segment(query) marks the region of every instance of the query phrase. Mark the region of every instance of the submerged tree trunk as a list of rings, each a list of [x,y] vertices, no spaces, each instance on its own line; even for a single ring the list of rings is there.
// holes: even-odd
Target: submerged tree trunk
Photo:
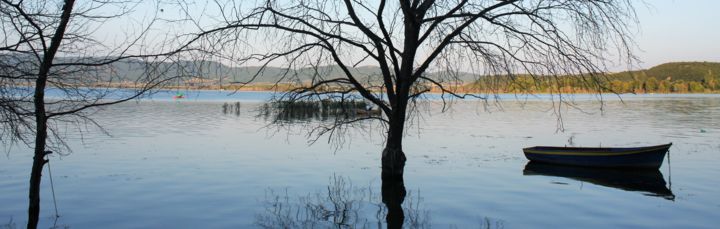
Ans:
[[[395,95],[388,97],[391,98],[390,103],[392,110],[388,116],[389,126],[386,145],[381,159],[383,174],[388,173],[402,178],[406,158],[402,149],[402,141],[406,116],[407,106],[409,99],[410,88],[413,83],[414,62],[416,53],[418,48],[418,41],[419,27],[415,19],[405,15],[404,20],[404,51],[401,57],[401,63],[399,71],[396,79]],[[384,79],[392,79],[393,75],[384,75]]]
[[[406,158],[402,148],[402,142],[405,119],[405,110],[407,102],[399,102],[389,117],[389,127],[387,137],[386,145],[382,153],[382,157],[381,160],[383,177],[386,174],[393,174],[391,175],[402,177],[404,169]]]

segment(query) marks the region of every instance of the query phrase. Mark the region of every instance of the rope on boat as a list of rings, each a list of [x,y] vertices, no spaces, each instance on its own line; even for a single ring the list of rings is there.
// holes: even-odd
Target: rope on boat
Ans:
[[[672,182],[671,167],[670,156],[670,152],[669,148],[667,153],[668,169],[668,175],[669,189],[672,190]]]
[[[54,205],[56,220],[59,216],[57,205],[55,192],[54,188],[54,184],[51,170],[49,156],[48,156],[47,160],[47,164],[50,181],[51,187],[51,189],[53,200]]]

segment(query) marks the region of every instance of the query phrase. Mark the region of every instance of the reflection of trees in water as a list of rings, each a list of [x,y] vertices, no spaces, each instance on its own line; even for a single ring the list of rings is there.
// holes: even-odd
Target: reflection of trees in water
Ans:
[[[487,217],[483,217],[482,219],[479,219],[477,227],[472,227],[470,228],[485,229],[503,229],[504,227],[504,222],[501,220],[495,220],[491,218]],[[455,229],[468,228],[466,227],[460,227],[456,225],[451,225],[447,228],[451,229]]]
[[[241,106],[240,102],[230,103],[225,102],[222,106],[223,114],[227,115],[228,114],[233,114],[236,116],[240,116],[240,112]]]
[[[393,228],[407,228],[418,229],[431,228],[431,221],[430,212],[424,208],[423,200],[417,191],[406,192],[403,183],[397,180],[385,179],[381,193],[371,186],[355,187],[348,178],[333,176],[325,190],[320,190],[309,194],[305,196],[291,197],[286,190],[279,193],[274,190],[268,190],[265,197],[263,212],[257,215],[255,224],[263,228]],[[478,220],[476,228],[486,229],[497,228],[504,228],[503,222],[485,217]],[[398,213],[388,207],[396,204],[401,206]],[[448,228],[462,228],[450,224]]]
[[[11,217],[8,222],[4,224],[0,224],[0,229],[14,229],[18,228],[12,217]],[[68,229],[71,227],[68,225],[58,225],[58,217],[53,217],[55,221],[54,221],[53,225],[48,228],[50,229]]]
[[[690,99],[681,99],[663,100],[659,100],[639,101],[642,103],[649,104],[652,108],[650,111],[662,113],[674,113],[685,114],[704,113],[713,110],[719,106],[720,104],[717,100],[713,99],[699,98],[692,98]]]
[[[0,224],[0,229],[14,229],[16,228],[16,224],[13,222],[13,218],[10,218],[9,222],[5,224]]]
[[[287,192],[278,193],[273,190],[267,192],[264,205],[264,211],[256,216],[256,224],[264,228],[382,228],[388,211],[387,207],[381,202],[381,197],[371,186],[365,187],[354,187],[348,178],[333,176],[326,190],[315,192],[295,199],[290,197]],[[414,196],[412,192],[408,192],[402,210],[405,215],[404,222],[405,228],[429,228],[430,222],[429,211],[422,209],[422,198],[418,195]]]
[[[323,99],[319,101],[306,100],[274,101],[270,103],[263,104],[260,110],[260,116],[264,117],[265,119],[277,124],[310,121],[314,120],[343,122],[371,117],[376,117],[380,115],[380,110],[367,110],[370,106],[367,102],[353,98],[347,98],[343,97],[341,98]]]

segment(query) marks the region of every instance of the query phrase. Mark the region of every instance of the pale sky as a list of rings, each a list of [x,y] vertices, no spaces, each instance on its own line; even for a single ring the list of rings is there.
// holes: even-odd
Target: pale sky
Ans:
[[[656,65],[668,62],[687,61],[705,61],[720,62],[720,0],[632,0],[635,4],[640,24],[634,35],[638,50],[635,54],[640,58],[641,62],[637,68],[649,68]],[[157,6],[149,3],[154,1],[143,2],[144,7],[150,11],[154,11]],[[622,71],[627,69],[626,64],[615,67],[611,67],[610,71]],[[205,7],[201,7],[204,3],[197,2],[195,10],[201,13]],[[164,15],[181,13],[166,9]],[[113,36],[114,32],[104,31],[107,36]],[[239,1],[246,5],[255,2],[251,0],[247,2]],[[141,17],[134,17],[138,21],[142,21]],[[204,22],[213,21],[205,17]],[[179,28],[168,28],[171,30]],[[169,6],[159,6],[164,8]],[[153,14],[148,12],[144,14]],[[124,21],[120,23],[128,23]]]
[[[637,44],[641,50],[637,54],[643,62],[640,67],[647,68],[666,62],[687,61],[707,61],[720,62],[720,1],[716,0],[647,0],[649,6],[637,5],[637,11],[640,22],[640,30],[636,37]]]

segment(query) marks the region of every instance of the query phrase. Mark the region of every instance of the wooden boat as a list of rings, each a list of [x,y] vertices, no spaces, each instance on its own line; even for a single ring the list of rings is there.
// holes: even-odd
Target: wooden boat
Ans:
[[[667,152],[672,143],[662,145],[642,147],[619,148],[587,147],[562,147],[540,146],[531,147],[523,149],[525,155],[528,160],[548,163],[569,165],[597,167],[619,167],[642,168],[654,168],[656,169],[660,167]]]
[[[526,164],[522,175],[529,176],[542,176],[561,177],[611,188],[633,192],[638,192],[648,196],[660,197],[669,200],[674,200],[675,196],[671,190],[666,186],[667,184],[661,172],[657,169],[629,169],[584,167],[550,164],[531,161]]]

